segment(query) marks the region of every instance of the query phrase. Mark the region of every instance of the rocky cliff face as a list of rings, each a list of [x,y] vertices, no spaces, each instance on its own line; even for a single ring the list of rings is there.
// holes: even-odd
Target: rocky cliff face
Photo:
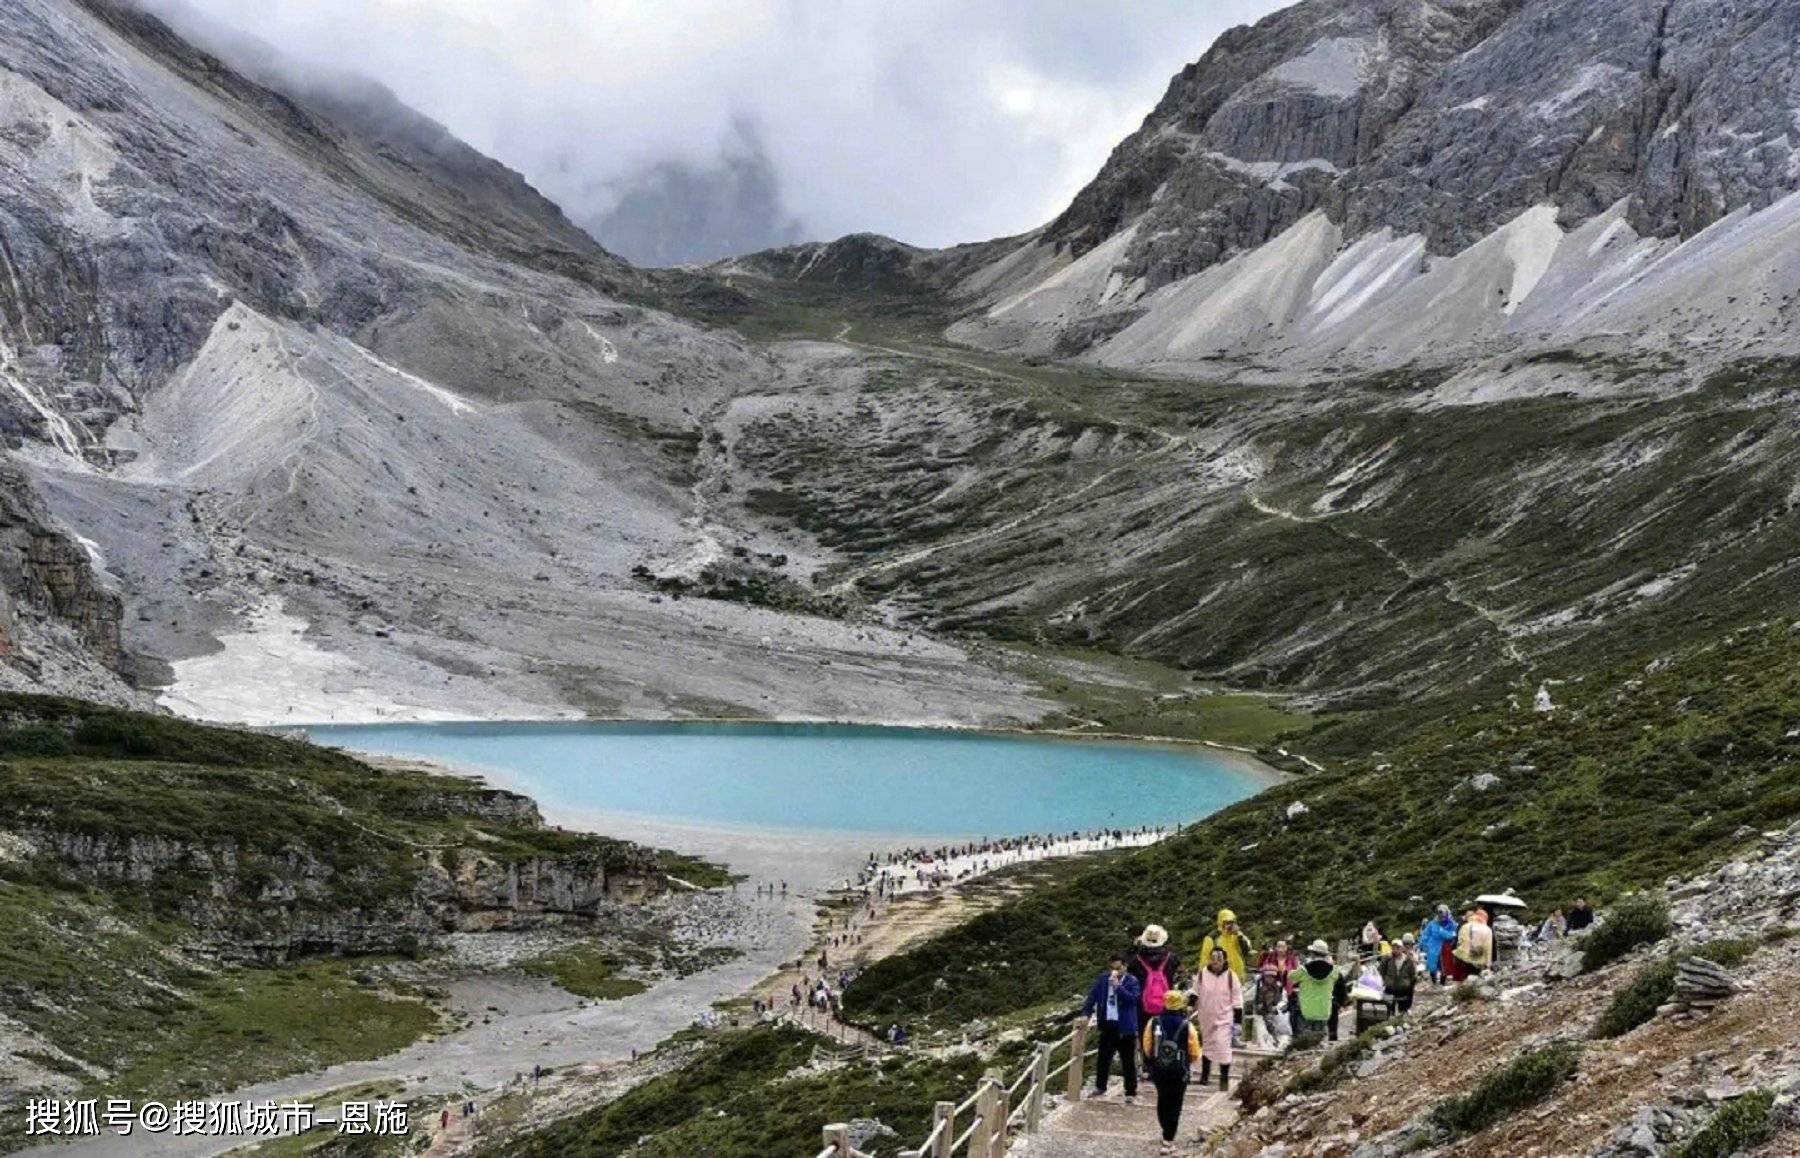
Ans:
[[[1152,289],[1210,266],[1234,252],[1259,245],[1319,206],[1336,200],[1342,176],[1381,154],[1383,144],[1445,63],[1477,43],[1521,4],[1516,0],[1421,4],[1410,0],[1364,0],[1358,3],[1305,3],[1280,11],[1255,27],[1227,31],[1202,58],[1182,71],[1140,129],[1118,146],[1098,176],[1043,233],[1043,240],[1080,256],[1135,222],[1140,225],[1118,268],[1143,279]]]
[[[480,837],[424,843],[386,834],[369,822],[383,819],[344,817],[347,839],[272,847],[256,841],[174,837],[158,832],[89,831],[27,822],[8,829],[9,860],[28,860],[41,875],[146,899],[193,928],[207,949],[224,957],[271,961],[312,954],[355,954],[411,950],[451,932],[508,930],[600,919],[612,905],[640,905],[667,891],[669,885],[648,854],[628,846],[571,837],[568,852],[557,854],[491,850]],[[533,802],[514,793],[447,794],[429,810],[483,821],[487,842],[543,829]]]
[[[528,717],[573,709],[648,714],[768,712],[775,684],[783,710],[824,717],[879,715],[912,655],[782,611],[702,613],[656,596],[633,570],[722,552],[744,535],[709,525],[692,492],[705,423],[729,398],[773,379],[774,361],[732,334],[679,319],[648,304],[681,295],[609,255],[520,178],[364,81],[291,75],[273,55],[240,44],[197,46],[120,0],[23,0],[0,7],[0,431],[55,524],[92,540],[125,604],[118,642],[148,682],[183,684],[176,707],[220,719],[361,718],[407,710]],[[960,687],[928,700],[923,719],[961,718],[978,701],[1016,718],[1030,709],[1014,687],[975,697]],[[873,662],[825,684],[812,648],[821,637],[825,651],[865,651]],[[263,664],[240,664],[249,637],[287,657],[287,691]],[[14,667],[0,678],[70,692],[85,685]],[[770,654],[765,638],[804,638],[806,655]],[[693,300],[732,297],[708,281]]]
[[[1090,354],[1098,362],[1202,373],[1244,356],[1266,365],[1378,365],[1469,356],[1486,336],[1551,334],[1558,341],[1624,329],[1669,343],[1670,302],[1629,300],[1653,260],[1732,216],[1759,214],[1800,188],[1800,155],[1794,144],[1800,10],[1785,0],[1639,3],[1635,0],[1365,0],[1356,4],[1302,3],[1226,35],[1174,80],[1163,100],[1062,215],[963,286],[985,309],[953,333],[993,348]],[[1739,302],[1723,296],[1694,303],[1706,338],[1722,337]],[[1400,310],[1416,319],[1411,329],[1380,313],[1419,279],[1433,290]],[[1683,254],[1696,268],[1746,260],[1698,245]],[[1758,251],[1787,247],[1785,213],[1769,220]],[[1570,319],[1598,297],[1617,297],[1620,316]],[[1406,339],[1361,343],[1359,330],[1389,326],[1408,331]],[[1772,313],[1758,313],[1761,344],[1778,344]],[[1788,299],[1796,288],[1784,274],[1771,295]],[[1426,308],[1461,294],[1456,310]],[[1235,300],[1249,317],[1228,316]]]
[[[142,890],[193,890],[176,910],[212,950],[226,956],[270,961],[317,953],[352,954],[387,952],[427,944],[449,932],[511,930],[551,923],[593,921],[612,904],[641,904],[666,891],[666,881],[646,865],[610,864],[597,857],[496,859],[470,849],[420,850],[409,873],[411,888],[389,897],[390,883],[372,874],[350,873],[299,848],[275,857],[235,844],[209,844],[150,836],[104,837],[64,831],[24,829],[13,833],[37,856],[54,862],[57,876],[100,887]],[[367,904],[354,901],[358,889],[371,893]]]
[[[145,701],[129,687],[123,673],[129,669],[122,645],[122,601],[97,575],[94,558],[66,532],[55,528],[47,511],[33,495],[23,475],[10,464],[0,463],[0,661],[17,685],[45,680],[105,702],[142,705]]]

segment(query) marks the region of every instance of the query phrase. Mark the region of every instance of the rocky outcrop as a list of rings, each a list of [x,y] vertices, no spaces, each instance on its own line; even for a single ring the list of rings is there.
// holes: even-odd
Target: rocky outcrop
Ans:
[[[123,669],[126,658],[121,640],[123,611],[120,597],[100,580],[88,551],[64,532],[54,528],[23,474],[10,463],[0,462],[0,662],[24,673],[31,682],[45,682],[38,646],[55,647],[56,641],[43,638],[42,624],[65,627],[85,649],[79,660],[97,664],[113,677]],[[66,688],[50,677],[46,691],[88,691],[84,688]]]
[[[212,951],[227,957],[266,960],[317,953],[354,954],[410,950],[451,932],[492,931],[598,919],[613,905],[640,905],[667,891],[667,881],[647,860],[607,846],[564,856],[509,856],[487,853],[476,844],[447,847],[416,847],[394,855],[377,835],[354,863],[297,846],[273,853],[234,842],[204,842],[149,835],[94,834],[64,830],[25,827],[5,834],[5,845],[37,859],[38,869],[60,878],[111,890],[127,889],[148,896],[194,927]],[[495,793],[526,804],[535,818],[536,809],[527,798]]]
[[[1413,0],[1368,0],[1352,4],[1315,0],[1276,13],[1255,26],[1233,29],[1173,79],[1164,97],[1137,132],[1118,146],[1098,176],[1045,231],[1043,239],[1078,257],[1137,220],[1142,224],[1118,268],[1128,278],[1143,278],[1150,290],[1200,270],[1240,250],[1258,246],[1318,207],[1342,203],[1342,178],[1373,157],[1445,63],[1478,42],[1520,5],[1516,0],[1417,3]]]
[[[1507,255],[1497,276],[1460,271],[1404,307],[1444,349],[1510,322],[1562,232],[1597,222],[1561,277],[1600,282],[1594,259],[1648,239],[1693,239],[1732,212],[1765,210],[1800,186],[1800,153],[1792,130],[1800,9],[1780,0],[1721,5],[1701,0],[1310,0],[1228,33],[1174,79],[1162,101],[1058,219],[962,281],[961,291],[986,310],[951,333],[979,345],[1066,356],[1098,346],[1131,323],[1140,302],[1243,259],[1192,295],[1231,306],[1210,312],[1197,300],[1171,303],[1159,323],[1093,354],[1113,365],[1192,362],[1197,338],[1231,328],[1234,314],[1255,314],[1248,331],[1197,352],[1219,356],[1255,351],[1293,361],[1315,337],[1449,257],[1486,245]],[[1317,361],[1348,352],[1352,365],[1395,364],[1425,352],[1376,348],[1318,351]],[[1630,268],[1549,311],[1568,315],[1640,269],[1645,253]],[[1595,333],[1654,327],[1678,307],[1673,300],[1655,303],[1651,316],[1595,328]],[[1458,317],[1429,318],[1427,306],[1469,289]],[[1772,328],[1758,319],[1750,335],[1768,339]]]

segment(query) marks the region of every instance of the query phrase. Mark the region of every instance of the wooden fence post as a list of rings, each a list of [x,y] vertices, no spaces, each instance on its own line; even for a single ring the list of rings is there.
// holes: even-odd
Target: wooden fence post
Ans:
[[[1000,1070],[989,1070],[988,1075],[988,1088],[992,1099],[993,1113],[989,1121],[989,1155],[993,1158],[1002,1158],[1008,1147],[1008,1121],[1010,1114],[1009,1096],[1004,1075]]]
[[[1073,1103],[1081,1101],[1084,1078],[1085,1041],[1088,1027],[1086,1018],[1076,1020],[1070,1036],[1070,1064],[1067,1075],[1066,1097],[1069,1102]]]
[[[1026,1129],[1028,1133],[1036,1134],[1042,1122],[1050,1068],[1049,1059],[1054,1047],[1047,1043],[1039,1043],[1036,1049],[1026,1109]]]
[[[947,1100],[935,1102],[933,1114],[933,1124],[935,1128],[941,1121],[943,1128],[938,1133],[931,1154],[921,1158],[951,1158],[952,1147],[956,1137],[955,1124],[956,1103]]]
[[[981,1083],[976,1104],[977,1119],[969,1143],[968,1158],[999,1158],[1003,1151],[995,1148],[995,1137],[1004,1138],[1003,1086],[990,1070]]]
[[[831,1149],[836,1158],[849,1158],[851,1151],[847,1124],[831,1124],[824,1127],[822,1132],[824,1147]]]

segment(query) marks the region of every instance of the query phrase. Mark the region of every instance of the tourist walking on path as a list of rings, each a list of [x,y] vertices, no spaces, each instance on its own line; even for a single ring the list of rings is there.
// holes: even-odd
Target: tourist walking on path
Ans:
[[[1360,946],[1364,953],[1371,954],[1376,953],[1383,939],[1382,933],[1377,923],[1372,920],[1365,923],[1360,935]]]
[[[1566,930],[1570,935],[1579,932],[1591,926],[1594,919],[1594,913],[1585,898],[1578,898],[1567,915],[1566,924]]]
[[[1194,980],[1195,1000],[1194,1021],[1198,1026],[1202,1049],[1201,1084],[1209,1082],[1211,1065],[1219,1065],[1219,1089],[1227,1089],[1232,1056],[1234,1018],[1242,1005],[1242,988],[1236,975],[1229,969],[1224,948],[1214,948],[1209,955],[1207,963]]]
[[[1562,940],[1569,932],[1568,921],[1561,908],[1552,910],[1540,925],[1537,932],[1537,939],[1542,942],[1552,942]]]
[[[1333,1011],[1335,992],[1340,973],[1330,954],[1329,946],[1321,938],[1308,945],[1304,965],[1293,977],[1299,1017],[1293,1027],[1295,1035],[1325,1035]]]
[[[1262,1014],[1272,1037],[1292,1036],[1298,1016],[1294,1009],[1294,975],[1302,966],[1300,956],[1292,950],[1287,939],[1276,940],[1272,949],[1264,952],[1258,962],[1259,977],[1256,995],[1257,1011]],[[1284,1001],[1289,1011],[1288,1024],[1284,1028],[1277,1023],[1276,1014]]]
[[[1123,956],[1116,954],[1096,980],[1082,1008],[1082,1015],[1095,1017],[1099,1032],[1095,1096],[1105,1096],[1113,1060],[1117,1057],[1123,1082],[1125,1103],[1134,1105],[1137,1092],[1138,1073],[1136,1063],[1141,987],[1138,979],[1127,973]]]
[[[1452,957],[1453,972],[1456,980],[1461,981],[1474,976],[1478,976],[1491,966],[1493,958],[1493,935],[1488,925],[1485,912],[1478,909],[1470,912],[1459,931]]]
[[[1222,909],[1217,913],[1217,928],[1203,940],[1200,952],[1201,963],[1207,962],[1215,949],[1223,951],[1226,957],[1227,966],[1241,987],[1247,979],[1249,966],[1252,959],[1252,949],[1249,940],[1240,930],[1235,913],[1229,909]]]
[[[1176,986],[1179,973],[1179,959],[1167,947],[1168,935],[1163,926],[1152,924],[1146,926],[1136,940],[1135,950],[1127,962],[1127,972],[1139,982],[1141,1010],[1149,1016],[1163,1012],[1163,996]]]
[[[1390,953],[1380,963],[1379,974],[1390,1012],[1400,1014],[1408,1012],[1412,1006],[1417,983],[1418,969],[1408,946],[1401,942],[1395,942],[1390,949]]]
[[[1203,940],[1198,961],[1202,969],[1215,949],[1224,950],[1228,968],[1238,981],[1241,994],[1248,983],[1250,967],[1254,959],[1252,946],[1247,936],[1240,930],[1235,912],[1230,909],[1221,909],[1217,915],[1217,927]],[[1233,1020],[1241,1022],[1244,1013],[1240,1006]]]
[[[1276,941],[1271,949],[1263,953],[1257,962],[1259,971],[1266,972],[1272,969],[1285,988],[1288,984],[1290,974],[1301,967],[1302,962],[1298,954],[1291,949],[1288,940],[1282,939]]]
[[[1446,904],[1438,904],[1435,914],[1422,925],[1418,940],[1419,950],[1429,976],[1434,984],[1442,984],[1446,973],[1449,951],[1454,944],[1458,933],[1458,926]]]
[[[1178,990],[1171,990],[1166,994],[1164,1011],[1148,1020],[1142,1031],[1141,1041],[1149,1076],[1157,1092],[1157,1115],[1162,1137],[1161,1154],[1172,1154],[1193,1063],[1201,1057],[1198,1034],[1185,1014],[1186,1003],[1184,994]]]

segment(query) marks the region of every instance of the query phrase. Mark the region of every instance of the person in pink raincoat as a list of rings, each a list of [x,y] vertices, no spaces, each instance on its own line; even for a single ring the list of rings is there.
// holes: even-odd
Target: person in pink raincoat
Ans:
[[[1232,1059],[1234,1013],[1242,1006],[1242,989],[1236,974],[1229,968],[1225,951],[1214,947],[1205,966],[1194,979],[1194,1021],[1202,1041],[1200,1083],[1209,1082],[1211,1066],[1217,1062],[1219,1069],[1219,1089],[1227,1090]]]

